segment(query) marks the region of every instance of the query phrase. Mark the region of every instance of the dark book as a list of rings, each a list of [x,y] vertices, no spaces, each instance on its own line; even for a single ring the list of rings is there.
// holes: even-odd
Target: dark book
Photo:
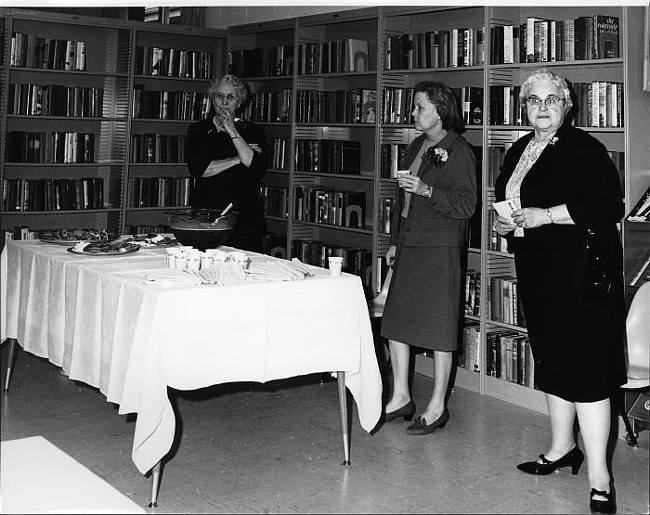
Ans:
[[[593,20],[594,20],[596,41],[595,49],[596,51],[596,58],[602,59],[617,58],[620,56],[619,47],[619,18],[611,16],[594,15]]]

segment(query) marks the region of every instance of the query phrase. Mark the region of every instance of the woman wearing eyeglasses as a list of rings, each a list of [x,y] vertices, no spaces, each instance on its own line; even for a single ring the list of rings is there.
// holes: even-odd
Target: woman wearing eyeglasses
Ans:
[[[232,201],[234,210],[239,213],[238,222],[226,245],[241,249],[263,252],[263,237],[266,231],[266,225],[260,193],[261,180],[267,168],[266,136],[263,130],[255,124],[239,118],[248,97],[248,90],[244,82],[234,75],[225,75],[212,83],[207,92],[213,108],[208,118],[191,124],[188,128],[186,147],[187,163],[190,173],[197,181],[191,195],[192,208],[223,209]]]
[[[576,475],[586,455],[592,513],[616,513],[615,493],[606,458],[611,416],[610,397],[626,380],[624,350],[625,310],[623,293],[622,250],[616,225],[624,214],[623,196],[617,171],[604,146],[588,133],[571,125],[568,118],[573,106],[567,81],[549,70],[541,69],[532,73],[521,86],[520,101],[526,105],[526,112],[533,131],[515,142],[506,154],[495,188],[496,200],[507,200],[517,208],[508,219],[498,215],[493,228],[507,238],[510,251],[514,252],[519,291],[534,358],[536,384],[545,394],[550,417],[551,443],[538,460],[518,464],[518,470],[535,475],[546,475],[560,468],[570,468]],[[598,296],[588,295],[586,247],[587,229],[593,229],[606,256],[611,282]],[[574,431],[576,414],[584,452],[579,448]]]

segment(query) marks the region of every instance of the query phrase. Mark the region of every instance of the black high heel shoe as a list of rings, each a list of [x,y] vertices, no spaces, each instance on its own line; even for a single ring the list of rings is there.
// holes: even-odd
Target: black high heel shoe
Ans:
[[[616,508],[615,491],[613,485],[610,485],[610,492],[602,491],[592,488],[590,492],[590,509],[592,514],[616,514]],[[606,500],[593,499],[595,495],[601,496],[606,498]]]
[[[388,413],[384,413],[383,418],[383,422],[388,422],[397,418],[403,417],[404,421],[411,421],[415,413],[416,409],[415,403],[412,400],[400,408],[394,411]]]
[[[549,461],[542,453],[539,457],[542,463],[538,463],[537,461],[527,462],[517,465],[517,469],[530,474],[539,475],[547,475],[563,467],[571,467],[573,476],[577,474],[580,467],[584,460],[584,455],[577,445],[565,455],[554,461]]]

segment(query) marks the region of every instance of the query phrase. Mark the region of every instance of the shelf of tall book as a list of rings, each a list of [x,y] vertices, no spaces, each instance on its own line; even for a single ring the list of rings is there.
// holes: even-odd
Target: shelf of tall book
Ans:
[[[222,33],[195,27],[176,27],[163,24],[135,23],[133,77],[130,119],[130,150],[127,163],[126,193],[123,213],[126,232],[132,234],[170,232],[165,212],[189,206],[191,189],[194,183],[186,166],[186,138],[188,125],[208,116],[211,106],[207,91],[211,81],[224,70],[225,39]]]
[[[122,185],[127,144],[129,94],[130,28],[107,20],[88,19],[83,21],[74,16],[42,16],[36,13],[11,13],[3,19],[7,25],[4,43],[9,50],[4,56],[6,88],[3,92],[5,145],[2,157],[2,229],[24,226],[35,228],[72,227],[98,227],[119,231]]]
[[[220,68],[226,32],[157,24],[4,8],[2,20],[5,25],[3,71],[2,114],[3,144],[1,161],[2,191],[2,231],[34,236],[40,229],[105,229],[114,234],[161,229],[166,222],[165,209],[188,205],[189,177],[184,161],[184,139],[188,123],[204,116],[205,94],[210,80]]]

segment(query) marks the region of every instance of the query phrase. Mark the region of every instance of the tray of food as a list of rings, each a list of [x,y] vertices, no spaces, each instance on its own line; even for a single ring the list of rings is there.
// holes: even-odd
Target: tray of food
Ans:
[[[90,242],[94,241],[101,242],[108,242],[113,238],[105,231],[101,231],[86,229],[51,229],[38,232],[38,240],[42,242],[52,244],[64,246],[70,246],[82,242]]]
[[[137,244],[132,242],[126,241],[110,243],[104,243],[97,241],[91,242],[80,242],[73,246],[66,249],[70,252],[76,254],[94,256],[117,256],[129,254],[140,250],[140,246]]]
[[[149,248],[171,247],[180,245],[177,239],[171,234],[163,234],[150,233],[146,234],[141,234],[124,237],[121,241],[134,243],[142,247]]]

